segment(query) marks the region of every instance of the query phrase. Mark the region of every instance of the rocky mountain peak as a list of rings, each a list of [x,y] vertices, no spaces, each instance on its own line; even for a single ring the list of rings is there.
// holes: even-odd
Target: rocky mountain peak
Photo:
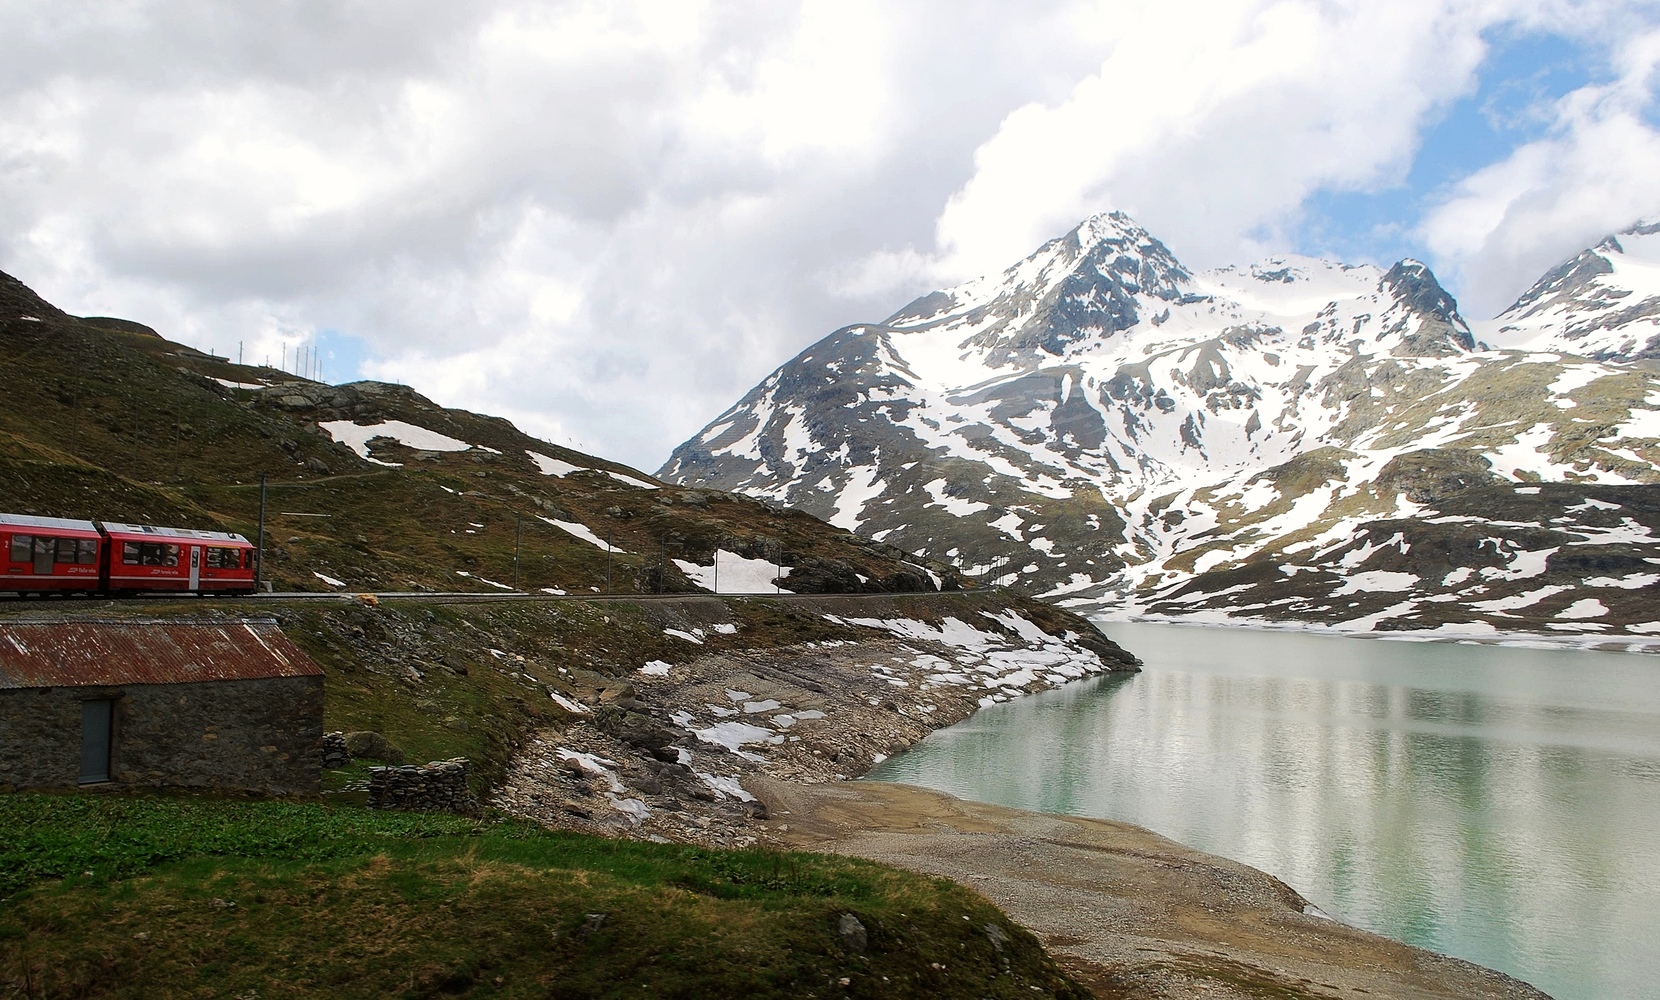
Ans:
[[[1426,264],[1408,257],[1398,262],[1383,276],[1382,283],[1394,293],[1399,301],[1420,318],[1418,329],[1404,333],[1401,346],[1395,353],[1402,355],[1423,357],[1448,356],[1476,349],[1474,338],[1468,326],[1458,312],[1456,300],[1441,286]]]
[[[1026,258],[1003,271],[921,297],[888,318],[882,325],[903,332],[938,331],[955,337],[954,346],[975,353],[990,367],[1019,366],[1066,354],[1077,343],[1108,338],[1134,327],[1153,304],[1193,300],[1192,275],[1163,244],[1123,212],[1108,212],[1089,217],[1066,234],[1046,242]]]
[[[1427,265],[1414,259],[1405,258],[1395,264],[1385,275],[1383,280],[1396,290],[1397,294],[1418,312],[1444,319],[1451,320],[1457,317],[1457,305],[1453,297],[1443,288]]]
[[[1491,340],[1504,346],[1560,351],[1605,361],[1638,361],[1660,358],[1660,218],[1648,218],[1604,239],[1545,273],[1493,322]]]
[[[1095,215],[1083,221],[1068,234],[1040,249],[1034,257],[1056,243],[1064,243],[1073,263],[1073,272],[1110,271],[1121,276],[1126,284],[1143,293],[1165,300],[1179,300],[1186,292],[1185,286],[1192,281],[1192,275],[1165,245],[1123,212],[1114,211]]]
[[[1617,238],[1609,235],[1594,248],[1587,249],[1547,272],[1504,312],[1503,316],[1526,317],[1586,287],[1598,277],[1612,273],[1614,269],[1609,256],[1624,252]]]

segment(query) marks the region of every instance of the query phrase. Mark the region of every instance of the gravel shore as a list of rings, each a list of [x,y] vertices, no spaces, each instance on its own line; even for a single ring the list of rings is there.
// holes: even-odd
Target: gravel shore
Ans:
[[[1101,998],[1374,998],[1408,1000],[1539,1000],[1547,994],[1499,972],[1396,942],[1305,911],[1308,904],[1289,887],[1260,871],[1194,850],[1128,824],[1028,812],[966,801],[916,786],[865,781],[809,786],[763,777],[751,783],[771,817],[763,824],[768,840],[789,848],[849,854],[949,878],[976,889],[1043,940],[1056,959]]]

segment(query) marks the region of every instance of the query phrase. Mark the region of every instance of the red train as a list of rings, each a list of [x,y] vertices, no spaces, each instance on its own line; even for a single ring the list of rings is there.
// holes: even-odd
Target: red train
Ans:
[[[78,520],[0,513],[0,557],[5,569],[0,575],[0,592],[119,594],[161,591],[250,595],[255,589],[254,546],[242,535],[201,530]]]

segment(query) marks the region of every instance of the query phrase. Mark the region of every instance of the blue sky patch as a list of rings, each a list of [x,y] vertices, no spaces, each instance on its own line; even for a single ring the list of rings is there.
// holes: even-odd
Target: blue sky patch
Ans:
[[[1349,262],[1371,262],[1386,267],[1405,256],[1428,260],[1431,252],[1415,234],[1416,220],[1463,178],[1508,157],[1516,148],[1549,135],[1554,123],[1554,103],[1575,90],[1599,81],[1592,68],[1600,61],[1589,47],[1561,36],[1517,33],[1507,30],[1491,32],[1487,39],[1491,47],[1479,73],[1477,90],[1452,104],[1425,131],[1403,181],[1373,190],[1326,189],[1315,193],[1302,204],[1301,223],[1291,234],[1299,253]]]

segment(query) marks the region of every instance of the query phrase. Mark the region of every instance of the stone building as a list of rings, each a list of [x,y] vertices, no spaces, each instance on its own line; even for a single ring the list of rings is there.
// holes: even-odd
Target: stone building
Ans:
[[[270,619],[227,622],[175,621],[0,621],[0,784],[16,787],[74,787],[78,785],[178,786],[287,793],[320,791],[324,673]]]

